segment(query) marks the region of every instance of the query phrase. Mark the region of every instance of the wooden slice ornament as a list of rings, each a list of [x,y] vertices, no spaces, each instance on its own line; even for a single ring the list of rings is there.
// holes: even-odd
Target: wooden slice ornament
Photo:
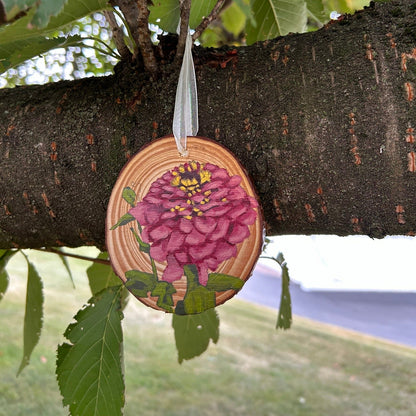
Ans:
[[[151,143],[130,159],[121,172],[111,194],[106,217],[106,243],[113,269],[133,295],[148,306],[162,311],[183,314],[199,313],[223,303],[236,294],[250,276],[262,249],[264,232],[262,214],[254,188],[243,167],[229,151],[214,141],[199,137],[187,137],[187,157],[180,156],[173,136],[167,136]]]

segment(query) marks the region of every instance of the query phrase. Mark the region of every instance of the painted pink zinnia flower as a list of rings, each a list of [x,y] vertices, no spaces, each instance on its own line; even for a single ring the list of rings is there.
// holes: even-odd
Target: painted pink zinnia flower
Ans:
[[[248,226],[256,222],[258,202],[246,193],[240,185],[241,176],[230,176],[225,169],[212,164],[202,164],[193,161],[176,167],[153,182],[147,194],[140,203],[129,211],[138,221],[142,227],[142,240],[151,244],[150,254],[153,259],[160,262],[167,261],[162,280],[172,282],[181,278],[184,272],[183,267],[188,264],[197,265],[200,284],[206,285],[208,278],[208,270],[215,271],[220,263],[236,255],[237,251],[236,245],[246,239],[250,235]]]

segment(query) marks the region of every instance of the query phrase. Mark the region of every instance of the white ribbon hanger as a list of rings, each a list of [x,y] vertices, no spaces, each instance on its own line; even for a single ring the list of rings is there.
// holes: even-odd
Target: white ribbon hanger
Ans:
[[[188,154],[187,147],[187,137],[196,135],[198,131],[198,104],[196,79],[192,54],[192,36],[188,27],[188,31],[182,65],[178,82],[176,93],[174,115],[172,128],[178,150],[181,156],[186,157]]]

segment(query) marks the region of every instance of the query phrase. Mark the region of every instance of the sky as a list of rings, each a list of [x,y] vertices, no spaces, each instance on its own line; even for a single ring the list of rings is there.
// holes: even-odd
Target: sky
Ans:
[[[291,280],[300,284],[304,290],[349,290],[392,291],[407,291],[416,292],[416,238],[399,236],[393,237],[387,237],[381,240],[373,240],[366,236],[353,236],[345,237],[316,235],[312,236],[290,236],[271,237],[273,242],[269,244],[265,253],[269,256],[274,256],[281,250],[288,264]],[[276,268],[276,263],[266,259],[260,259],[258,266],[265,265]]]

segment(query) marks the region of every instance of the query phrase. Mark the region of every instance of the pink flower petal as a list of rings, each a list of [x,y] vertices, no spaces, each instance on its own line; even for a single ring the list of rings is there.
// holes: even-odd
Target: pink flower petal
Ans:
[[[164,224],[161,225],[156,227],[151,230],[149,234],[153,242],[154,241],[158,241],[162,239],[166,239],[171,233],[172,230]]]
[[[205,235],[199,232],[195,229],[193,231],[186,236],[185,243],[189,245],[198,245],[202,244],[205,240]]]
[[[216,222],[213,218],[204,216],[200,216],[202,217],[196,217],[194,221],[194,225],[197,230],[202,233],[207,234],[211,233],[215,228],[216,226]]]
[[[146,208],[144,203],[139,203],[138,205],[130,209],[129,212],[140,224],[145,224],[146,220],[145,213]]]
[[[241,177],[237,175],[234,175],[228,182],[226,185],[227,187],[232,188],[238,186],[241,182]]]
[[[191,263],[191,262],[187,253],[183,251],[179,251],[175,253],[174,252],[175,257],[179,263],[183,266],[187,264]]]
[[[170,236],[169,239],[167,246],[167,252],[170,253],[175,252],[180,249],[184,242],[185,236],[184,234],[179,231],[173,231]]]
[[[220,179],[223,180],[230,178],[226,170],[222,168],[218,168],[218,166],[211,164],[207,164],[206,163],[205,168],[211,172],[211,176],[212,180]]]
[[[152,244],[150,248],[150,256],[155,260],[161,262],[166,260],[166,250],[167,240],[162,240],[160,241]]]
[[[213,243],[205,243],[198,246],[191,246],[189,250],[189,253],[191,257],[193,263],[196,263],[210,256],[213,252],[216,247],[216,243],[212,242]]]
[[[230,208],[229,204],[225,204],[227,205],[219,206],[215,207],[215,206],[207,211],[206,211],[204,215],[211,217],[217,217],[222,216],[229,211],[231,207]]]
[[[256,219],[257,215],[257,214],[254,210],[250,208],[248,211],[241,215],[236,218],[236,221],[241,224],[250,225],[254,223]]]
[[[236,244],[241,242],[247,238],[250,234],[249,230],[247,226],[236,223],[236,224],[233,225],[232,229],[228,238],[228,242],[232,244]]]
[[[208,279],[208,271],[206,266],[202,264],[203,265],[198,265],[198,273],[199,283],[204,286],[206,286]]]
[[[182,217],[179,221],[179,229],[184,233],[190,233],[193,229],[194,228],[192,223],[191,220],[183,218]]]
[[[162,276],[162,280],[169,282],[172,282],[181,279],[181,278],[183,274],[183,267],[180,266],[176,259],[174,255],[168,255],[167,260],[167,266],[164,271]]]
[[[234,205],[232,209],[230,209],[227,215],[229,218],[234,220],[234,219],[243,214],[248,210],[246,209],[252,209],[242,205]]]
[[[228,243],[224,241],[220,241],[217,245],[214,255],[219,263],[230,258],[235,256],[237,252],[236,246]]]
[[[227,234],[230,223],[228,219],[224,217],[220,217],[218,221],[215,230],[212,234],[207,237],[211,241],[216,241],[222,238]]]

